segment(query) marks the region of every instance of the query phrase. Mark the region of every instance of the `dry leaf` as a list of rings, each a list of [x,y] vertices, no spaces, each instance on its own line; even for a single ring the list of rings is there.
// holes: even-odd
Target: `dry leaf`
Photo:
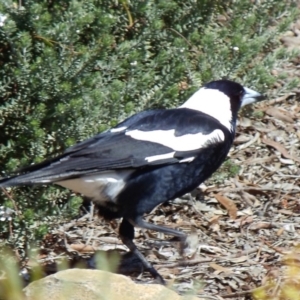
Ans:
[[[294,215],[294,212],[293,212],[289,210],[284,209],[280,209],[279,211],[278,209],[278,213],[280,213],[286,215]]]
[[[294,123],[294,121],[291,115],[284,111],[279,109],[276,107],[270,107],[266,110],[266,114],[267,114],[274,117],[275,118],[280,120],[284,122],[290,123]]]
[[[220,225],[217,223],[213,224],[210,226],[210,229],[214,232],[216,232],[220,230]]]
[[[264,229],[268,229],[272,228],[272,224],[267,222],[256,222],[258,223],[253,223],[249,228],[249,229],[254,230]]]
[[[284,230],[284,228],[280,228],[277,232],[277,234],[276,232],[277,236],[281,236],[283,234]]]
[[[91,252],[95,252],[96,249],[92,246],[83,244],[72,244],[68,246],[71,248],[71,249],[81,253]]]
[[[252,126],[252,120],[248,118],[244,117],[241,117],[238,122],[239,126],[244,127],[248,127]]]
[[[209,223],[213,224],[217,224],[219,222],[220,216],[213,216],[210,220],[209,218]]]
[[[228,212],[229,215],[231,219],[236,219],[237,215],[237,208],[234,202],[230,199],[224,196],[219,193],[215,195],[215,197],[218,201],[219,203],[225,207]]]
[[[247,136],[244,134],[240,134],[239,136],[235,138],[234,143],[235,144],[243,144],[247,142],[251,139],[251,136]]]
[[[260,133],[258,132],[256,132],[255,136],[249,141],[248,142],[243,144],[239,146],[238,146],[236,151],[233,151],[233,153],[237,151],[241,151],[239,150],[245,149],[252,145],[253,144],[259,139],[260,135]]]
[[[235,258],[231,258],[230,261],[234,263],[239,263],[247,261],[249,258],[248,256],[242,256]]]
[[[214,232],[216,232],[220,230],[220,226],[219,222],[220,216],[213,216],[209,221],[211,230]]]
[[[214,273],[218,274],[223,272],[228,274],[233,272],[229,269],[221,266],[215,263],[210,263],[209,266],[215,270],[217,271]]]
[[[253,216],[243,216],[240,218],[235,220],[235,223],[239,225],[239,226],[243,226],[249,224],[251,224],[252,223],[254,219]]]
[[[284,147],[284,146],[279,143],[269,139],[263,137],[262,142],[269,146],[273,147],[274,148],[278,151],[286,158],[291,159],[295,161],[300,162],[300,160],[299,158],[289,154],[287,150]]]

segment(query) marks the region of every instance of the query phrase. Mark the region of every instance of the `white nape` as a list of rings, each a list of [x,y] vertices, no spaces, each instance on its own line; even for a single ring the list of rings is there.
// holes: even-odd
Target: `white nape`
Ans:
[[[125,185],[126,178],[134,171],[131,170],[119,170],[118,172],[112,171],[107,171],[96,174],[60,181],[54,183],[61,186],[62,186],[71,190],[75,192],[80,193],[97,202],[113,201],[114,202],[117,196],[121,191]]]
[[[222,124],[231,131],[233,130],[231,120],[232,122],[232,113],[230,99],[227,95],[220,91],[215,89],[211,89],[203,87],[196,92],[182,105],[178,108],[187,108],[200,111],[215,118]]]
[[[206,135],[200,132],[195,134],[187,134],[180,136],[175,136],[175,130],[174,129],[170,130],[160,130],[148,131],[134,130],[126,132],[126,134],[134,139],[139,140],[157,143],[163,145],[172,149],[175,151],[191,151],[203,148],[212,143],[220,142],[224,141],[225,137],[223,131],[219,129],[217,129]]]

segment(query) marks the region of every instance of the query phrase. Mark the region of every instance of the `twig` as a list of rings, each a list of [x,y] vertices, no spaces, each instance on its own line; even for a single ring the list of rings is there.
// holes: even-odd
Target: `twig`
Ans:
[[[289,97],[297,95],[296,94],[295,92],[291,92],[291,93],[284,95],[273,100],[269,100],[268,103],[268,107],[271,107],[273,104],[282,102],[289,98]],[[261,110],[265,110],[268,108],[266,107],[267,108]]]
[[[133,25],[134,24],[132,16],[127,4],[128,4],[126,0],[125,0],[121,1],[121,2],[127,14],[128,19],[129,23],[128,27],[131,28]]]
[[[281,250],[277,247],[273,246],[272,244],[265,240],[261,238],[260,240],[266,245],[270,248],[279,253],[283,255],[289,254],[287,253],[289,252],[285,252]]]
[[[21,220],[23,220],[23,217],[19,210],[15,201],[12,197],[6,190],[5,188],[2,188],[2,190],[7,197],[9,198],[12,203],[14,207],[14,209],[16,213],[20,219]]]
[[[258,132],[256,132],[255,136],[249,141],[241,145],[237,146],[235,150],[234,151],[233,150],[231,154],[234,154],[238,152],[247,148],[253,144],[259,139],[260,135],[260,133]]]
[[[262,289],[266,289],[269,288],[269,285],[265,285],[267,286],[264,286],[252,289],[245,291],[237,292],[228,294],[224,294],[220,296],[223,298],[230,298],[243,296],[254,293],[254,292],[259,291]]]
[[[164,267],[168,268],[181,267],[189,266],[197,264],[205,263],[210,262],[214,260],[214,258],[208,258],[206,259],[199,259],[176,262],[177,263],[167,264],[169,263],[156,265],[155,264],[155,268],[159,269]]]
[[[186,41],[187,44],[191,47],[193,47],[193,45],[180,33],[176,30],[172,28],[166,28],[166,29],[171,31],[178,35],[179,36]]]
[[[223,192],[223,193],[228,192],[232,192],[251,191],[255,191],[260,192],[267,191],[278,192],[279,190],[280,189],[272,188],[263,188],[251,187],[233,188],[221,188],[217,189],[213,187],[209,188],[207,188],[205,192],[207,193],[212,192]],[[286,192],[286,194],[290,194],[299,193],[300,191],[300,189],[296,189],[298,190],[294,190]]]
[[[74,54],[82,54],[82,52],[78,52],[74,51],[74,48],[61,43],[44,37],[42,36],[36,35],[38,34],[33,34],[33,38],[37,39],[44,42],[46,45],[50,46],[57,45],[63,48],[68,50]]]
[[[157,270],[158,269],[164,267],[171,268],[178,267],[191,266],[191,265],[204,263],[211,262],[217,260],[219,261],[220,260],[224,261],[234,259],[242,256],[251,254],[256,252],[258,250],[255,248],[253,248],[248,250],[242,251],[240,252],[235,255],[232,255],[224,257],[214,257],[203,259],[199,259],[182,261],[170,264],[166,263],[167,264],[162,264],[156,265]]]
[[[279,290],[282,279],[280,276],[278,280],[277,278],[277,282],[275,287],[272,293],[272,297],[275,297]]]

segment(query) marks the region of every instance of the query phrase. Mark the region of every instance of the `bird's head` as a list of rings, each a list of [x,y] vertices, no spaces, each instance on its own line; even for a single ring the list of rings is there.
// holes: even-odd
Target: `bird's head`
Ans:
[[[238,112],[241,107],[253,103],[258,102],[266,98],[263,95],[249,88],[245,87],[238,83],[228,80],[215,80],[217,81],[212,81],[206,84],[188,99],[181,107],[184,107],[201,111],[215,118],[231,131],[234,131]]]
[[[225,101],[230,101],[231,107],[232,112],[237,112],[240,107],[257,102],[264,100],[265,98],[263,95],[249,88],[245,87],[238,83],[233,81],[227,80],[218,80],[216,81],[212,81],[203,86],[204,88],[214,93],[214,91],[218,91],[222,93]],[[224,96],[228,96],[226,100]]]

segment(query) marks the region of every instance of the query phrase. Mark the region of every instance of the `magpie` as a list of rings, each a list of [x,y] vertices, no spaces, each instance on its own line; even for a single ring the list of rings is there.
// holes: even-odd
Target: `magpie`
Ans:
[[[147,110],[133,115],[113,128],[68,148],[64,153],[56,157],[25,168],[12,177],[0,179],[0,187],[20,186],[24,185],[47,184],[51,183],[64,187],[88,197],[99,209],[99,214],[109,220],[117,218],[122,218],[119,230],[119,235],[122,241],[134,255],[138,257],[147,271],[159,282],[164,284],[164,279],[145,258],[133,242],[134,236],[134,227],[152,230],[179,238],[181,245],[181,254],[186,244],[186,235],[180,231],[150,223],[143,220],[143,215],[149,213],[158,205],[181,196],[193,190],[214,173],[226,158],[234,139],[238,111],[240,107],[265,99],[260,93],[229,80],[216,80],[208,83],[195,92],[184,104],[176,108],[168,109]]]

